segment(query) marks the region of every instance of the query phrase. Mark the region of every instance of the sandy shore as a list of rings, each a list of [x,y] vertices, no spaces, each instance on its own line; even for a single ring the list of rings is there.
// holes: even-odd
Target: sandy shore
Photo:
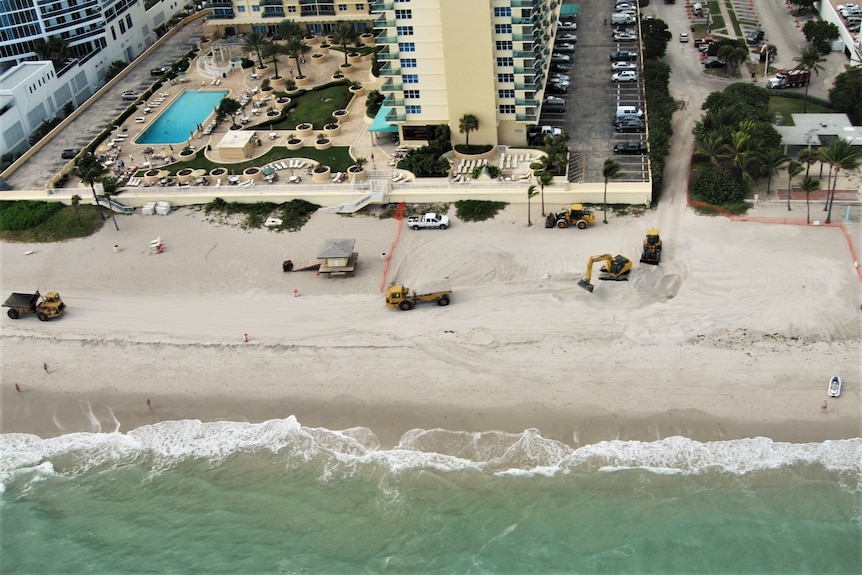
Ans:
[[[762,224],[701,217],[682,210],[616,219],[585,231],[544,229],[534,202],[534,227],[526,227],[526,206],[511,206],[491,222],[454,222],[450,230],[402,231],[395,220],[317,213],[300,233],[282,234],[215,224],[195,210],[179,210],[165,217],[119,217],[119,233],[109,224],[91,238],[50,245],[2,244],[2,291],[59,290],[70,308],[65,316],[51,323],[2,317],[2,432],[25,432],[48,436],[77,431],[124,431],[157,421],[179,419],[259,421],[295,415],[306,427],[370,427],[387,446],[411,428],[521,431],[529,427],[573,445],[618,438],[650,440],[676,434],[704,440],[762,435],[793,442],[860,436],[860,289],[849,249],[840,229]],[[310,272],[282,273],[281,260],[313,260],[325,238],[356,238],[361,261],[356,277],[327,279]],[[455,290],[450,307],[428,305],[406,313],[385,308],[380,290],[386,281],[401,280],[412,286],[447,277]],[[636,262],[629,282],[598,282],[593,295],[576,287],[591,254],[621,253]],[[649,226],[660,227],[666,251],[660,267],[636,264],[643,235]],[[822,412],[828,378],[837,372],[845,378],[845,392]],[[148,242],[159,235],[167,246],[165,254],[150,255]],[[393,255],[387,278],[381,252]]]

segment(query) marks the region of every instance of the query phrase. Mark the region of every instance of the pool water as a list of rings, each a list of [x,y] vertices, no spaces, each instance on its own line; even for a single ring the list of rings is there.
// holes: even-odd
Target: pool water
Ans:
[[[181,144],[189,140],[191,133],[197,130],[198,126],[206,121],[229,91],[216,91],[186,90],[175,101],[170,104],[135,141],[138,144]]]

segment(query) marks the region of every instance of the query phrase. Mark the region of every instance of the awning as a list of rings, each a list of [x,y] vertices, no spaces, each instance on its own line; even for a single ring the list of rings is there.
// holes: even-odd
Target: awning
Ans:
[[[381,107],[368,130],[371,132],[381,132],[398,133],[398,126],[394,124],[390,124],[386,122],[386,116],[393,110],[390,108],[382,106]]]

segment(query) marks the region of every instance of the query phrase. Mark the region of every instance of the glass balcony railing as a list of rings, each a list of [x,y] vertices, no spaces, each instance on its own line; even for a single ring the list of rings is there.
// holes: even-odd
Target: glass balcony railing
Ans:
[[[406,121],[406,117],[403,113],[399,113],[395,110],[391,110],[386,116],[386,122],[402,122]]]
[[[259,1],[260,6],[283,6],[283,0],[260,0],[260,3]]]
[[[534,98],[528,99],[520,99],[516,98],[515,103],[518,106],[539,106],[539,100]]]
[[[401,72],[401,68],[392,61],[388,61],[380,67],[379,75],[384,76],[400,76]]]
[[[515,119],[521,122],[538,122],[538,115],[534,113],[528,113],[526,114],[516,114]]]
[[[404,100],[395,98],[394,94],[390,93],[385,98],[382,105],[386,107],[404,107]]]
[[[381,86],[381,92],[398,92],[402,91],[403,87],[400,81],[396,81],[391,78],[383,82]]]
[[[375,38],[375,44],[397,44],[397,37],[394,37],[381,35],[376,37]]]
[[[377,12],[385,10],[393,10],[393,2],[389,1],[378,1],[376,2],[372,2],[370,8],[372,12]]]
[[[205,8],[214,8],[218,7],[225,8],[225,7],[229,8],[233,8],[233,4],[232,0],[211,0],[205,3]]]

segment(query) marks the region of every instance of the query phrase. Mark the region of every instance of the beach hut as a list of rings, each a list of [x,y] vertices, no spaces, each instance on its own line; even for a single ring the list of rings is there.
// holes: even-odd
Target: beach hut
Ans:
[[[323,242],[317,258],[320,262],[318,274],[325,274],[329,276],[334,276],[354,275],[358,253],[354,251],[355,243],[356,239],[328,239]]]

